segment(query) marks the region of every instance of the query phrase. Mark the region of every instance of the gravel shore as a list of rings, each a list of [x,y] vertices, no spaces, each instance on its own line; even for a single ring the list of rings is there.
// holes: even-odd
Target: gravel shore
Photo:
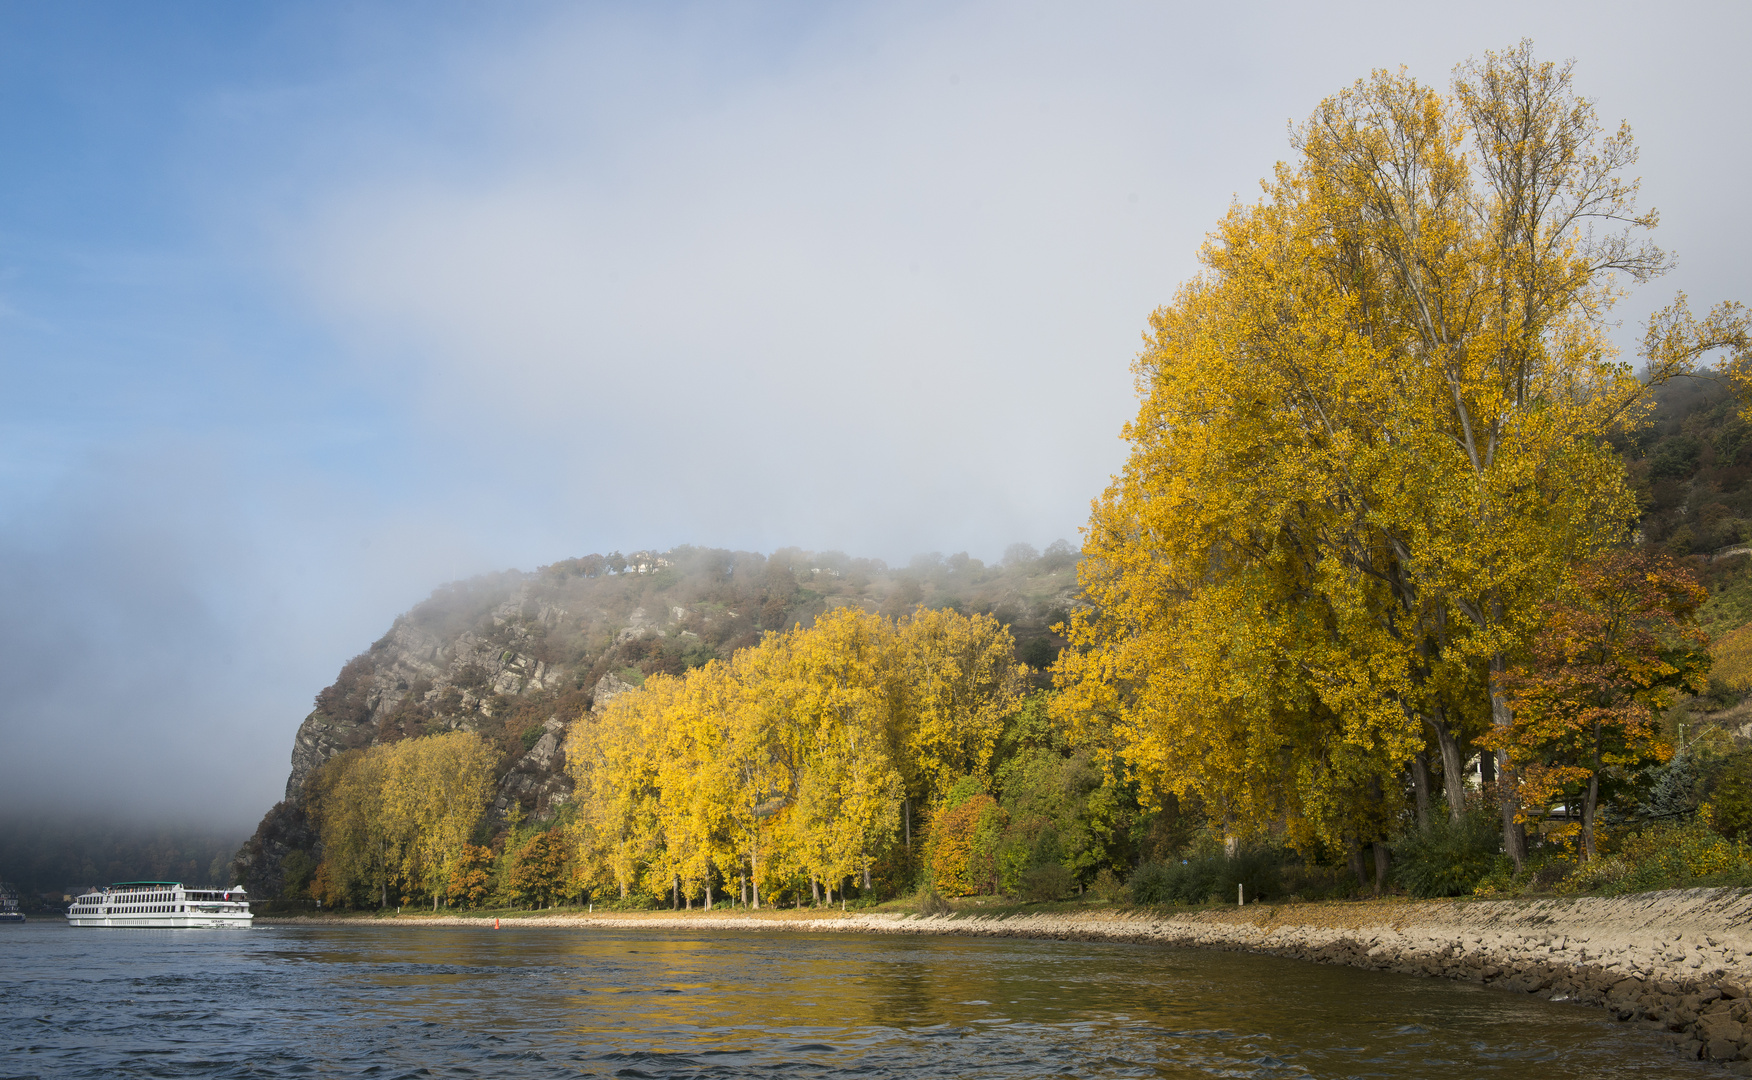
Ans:
[[[647,927],[762,931],[939,934],[1133,942],[1254,952],[1350,966],[1469,980],[1496,988],[1605,1007],[1618,1019],[1668,1033],[1682,1055],[1722,1062],[1734,1073],[1752,1074],[1752,889],[1691,889],[1608,898],[1275,904],[1169,913],[1134,911],[983,915],[966,912],[946,917],[801,911],[714,911],[536,915],[503,919],[502,927]],[[423,925],[483,926],[481,917],[410,915],[395,920]]]

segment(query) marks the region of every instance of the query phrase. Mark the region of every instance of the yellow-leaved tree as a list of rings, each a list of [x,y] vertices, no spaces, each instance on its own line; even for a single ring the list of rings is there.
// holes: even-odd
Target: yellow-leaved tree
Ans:
[[[436,907],[443,898],[461,861],[468,857],[470,839],[492,794],[495,754],[478,735],[460,731],[375,746],[338,755],[315,772],[305,794],[325,847],[318,875],[322,899],[334,906],[349,904],[375,891],[379,904],[387,906],[391,885],[403,896],[425,891]]]
[[[1206,271],[1155,314],[1136,371],[1142,406],[1125,433],[1133,448],[1124,471],[1095,503],[1080,574],[1094,606],[1073,616],[1057,710],[1072,723],[1114,725],[1137,763],[1163,788],[1200,799],[1216,824],[1237,835],[1283,820],[1294,837],[1348,843],[1379,838],[1402,775],[1427,785],[1425,749],[1434,747],[1451,815],[1463,810],[1462,748],[1486,726],[1513,723],[1502,675],[1526,645],[1569,562],[1625,538],[1634,508],[1607,434],[1638,419],[1648,385],[1684,370],[1723,339],[1732,309],[1696,323],[1679,303],[1651,324],[1642,375],[1618,360],[1607,333],[1616,275],[1642,281],[1665,268],[1663,255],[1635,238],[1655,220],[1636,208],[1629,131],[1601,132],[1590,102],[1573,94],[1570,66],[1538,62],[1527,44],[1459,67],[1447,96],[1401,72],[1380,72],[1325,101],[1296,133],[1297,159],[1279,167],[1258,204],[1234,207],[1202,250]],[[1522,859],[1514,785],[1501,788],[1508,850]]]
[[[619,694],[599,718],[574,723],[569,743],[569,769],[575,781],[579,810],[575,823],[581,869],[587,881],[599,886],[611,881],[623,899],[649,875],[666,880],[672,867],[668,858],[660,802],[659,772],[674,706],[684,688],[683,680],[661,675],[651,677],[639,692]]]
[[[989,783],[991,760],[1006,718],[1020,707],[1028,669],[1016,659],[1014,641],[1007,628],[990,615],[966,616],[954,611],[919,609],[896,626],[896,679],[901,685],[891,729],[909,798],[926,807],[934,805],[961,776],[974,776]]]
[[[894,713],[893,630],[881,617],[855,608],[840,608],[820,616],[810,631],[795,636],[784,681],[774,688],[785,705],[793,758],[806,766],[798,771],[789,818],[789,846],[802,870],[829,887],[829,899],[841,880],[861,874],[868,888],[870,863],[896,836],[902,797],[901,775],[890,753],[886,727]]]
[[[727,660],[715,660],[678,677],[652,676],[641,690],[618,695],[598,718],[583,717],[573,726],[568,767],[577,785],[576,860],[588,881],[599,887],[613,882],[624,899],[636,888],[653,897],[668,895],[676,907],[703,893],[709,906],[721,886],[759,907],[763,897],[806,881],[814,895],[844,893],[848,880],[872,887],[872,869],[909,825],[903,807],[909,778],[927,798],[968,773],[985,776],[1004,717],[1018,706],[1024,675],[1008,631],[988,617],[921,611],[897,625],[853,606],[824,612],[809,626],[771,634]]]

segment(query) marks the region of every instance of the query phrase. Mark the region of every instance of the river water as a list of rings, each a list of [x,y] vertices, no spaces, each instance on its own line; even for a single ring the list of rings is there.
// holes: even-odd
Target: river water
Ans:
[[[1135,945],[947,937],[562,929],[259,926],[247,931],[77,930],[39,920],[0,928],[0,1077],[718,1077],[1442,1077],[1447,1078],[1720,1077],[1719,1068],[1680,1060],[1654,1035],[1606,1020],[1603,1011],[1441,981],[1238,954]]]

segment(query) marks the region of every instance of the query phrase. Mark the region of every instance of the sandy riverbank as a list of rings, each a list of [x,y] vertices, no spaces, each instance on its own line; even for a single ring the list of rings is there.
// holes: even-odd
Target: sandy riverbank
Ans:
[[[1496,988],[1603,1006],[1619,1019],[1670,1033],[1682,1054],[1722,1061],[1734,1072],[1752,1073],[1752,889],[1691,889],[1613,898],[1534,900],[1268,904],[1170,913],[1100,910],[990,916],[966,912],[934,919],[902,914],[740,910],[538,915],[504,919],[502,928],[575,927],[938,934],[1116,941],[1249,951],[1359,967],[1471,980]],[[395,919],[397,923],[482,927],[482,918],[409,914]]]

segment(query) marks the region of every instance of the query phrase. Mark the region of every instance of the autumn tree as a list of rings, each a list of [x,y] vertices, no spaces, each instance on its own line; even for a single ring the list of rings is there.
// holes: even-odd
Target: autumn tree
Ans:
[[[486,901],[492,890],[492,874],[493,852],[490,848],[470,844],[465,845],[452,864],[450,878],[446,886],[446,894],[452,903],[467,907],[479,906]]]
[[[1007,631],[989,617],[919,611],[899,624],[854,606],[825,611],[810,627],[768,634],[757,644],[676,677],[653,676],[642,689],[617,696],[599,717],[583,719],[573,729],[568,767],[577,785],[578,816],[572,830],[578,865],[587,878],[612,879],[626,897],[634,887],[677,904],[703,894],[710,905],[716,881],[731,885],[757,907],[771,888],[802,877],[830,897],[855,881],[870,889],[872,869],[908,827],[904,804],[909,776],[920,792],[933,797],[961,775],[986,776],[1004,717],[1016,708],[1024,674]]]
[[[383,802],[385,827],[402,853],[402,878],[429,893],[435,910],[492,795],[495,754],[477,734],[459,731],[417,739],[402,740],[374,750],[386,756]]]
[[[787,679],[777,690],[788,708],[794,759],[807,764],[798,772],[789,820],[793,836],[791,845],[807,873],[837,889],[839,881],[861,875],[867,888],[870,864],[892,841],[898,831],[903,781],[889,747],[888,728],[897,710],[896,674],[893,668],[894,633],[881,618],[855,608],[841,608],[822,615],[809,632],[796,635]]]
[[[1545,620],[1528,658],[1510,671],[1503,682],[1516,711],[1513,727],[1493,733],[1493,740],[1522,771],[1520,799],[1536,814],[1558,800],[1581,803],[1580,841],[1586,859],[1597,855],[1595,826],[1603,779],[1672,757],[1672,748],[1663,741],[1657,720],[1679,691],[1699,692],[1706,687],[1709,665],[1707,636],[1691,622],[1707,593],[1694,577],[1666,556],[1618,549],[1576,567],[1560,598],[1545,607]]]
[[[1640,239],[1655,217],[1637,209],[1629,131],[1602,132],[1590,103],[1572,92],[1570,67],[1537,61],[1526,44],[1461,66],[1446,97],[1403,72],[1379,72],[1325,101],[1295,134],[1296,160],[1281,165],[1258,204],[1234,207],[1202,250],[1206,271],[1151,317],[1152,332],[1135,368],[1143,405],[1125,433],[1133,449],[1124,471],[1095,503],[1080,575],[1094,606],[1074,615],[1058,673],[1067,720],[1116,726],[1137,762],[1171,792],[1197,796],[1219,826],[1234,833],[1286,821],[1293,836],[1351,843],[1381,825],[1382,799],[1433,744],[1452,816],[1463,810],[1462,752],[1467,740],[1514,722],[1502,679],[1532,638],[1568,564],[1623,539],[1635,509],[1607,435],[1638,418],[1649,385],[1688,368],[1722,336],[1676,307],[1651,324],[1643,376],[1616,359],[1607,323],[1619,280],[1643,281],[1666,268],[1664,255]],[[1506,842],[1518,862],[1522,856],[1512,794],[1503,800]]]
[[[675,701],[685,684],[679,678],[653,675],[641,690],[619,694],[600,718],[577,722],[571,734],[568,766],[576,785],[576,798],[580,809],[573,829],[585,878],[597,884],[612,884],[624,900],[654,866],[659,874],[667,873],[658,773]]]
[[[306,783],[304,798],[323,845],[323,860],[317,870],[313,891],[319,900],[331,907],[349,907],[374,894],[380,906],[387,905],[389,885],[400,862],[393,854],[383,815],[384,755],[367,750],[351,750],[335,756],[314,772]]]
[[[1021,705],[1026,671],[1016,659],[1014,642],[1007,628],[990,615],[965,616],[953,611],[920,608],[897,622],[897,677],[905,688],[894,728],[896,758],[903,762],[909,792],[928,806],[940,798],[958,778],[970,775],[989,781],[991,759],[1006,717]]]
[[[558,830],[541,830],[521,840],[506,856],[503,889],[507,897],[514,903],[537,908],[551,906],[568,893],[570,880],[567,863],[570,853],[570,846]]]
[[[353,904],[363,895],[376,892],[379,904],[387,906],[391,885],[404,895],[422,891],[438,905],[492,793],[495,756],[485,742],[471,732],[454,732],[346,752],[328,761],[306,785],[306,797],[324,844],[324,862],[317,873],[327,904]]]

